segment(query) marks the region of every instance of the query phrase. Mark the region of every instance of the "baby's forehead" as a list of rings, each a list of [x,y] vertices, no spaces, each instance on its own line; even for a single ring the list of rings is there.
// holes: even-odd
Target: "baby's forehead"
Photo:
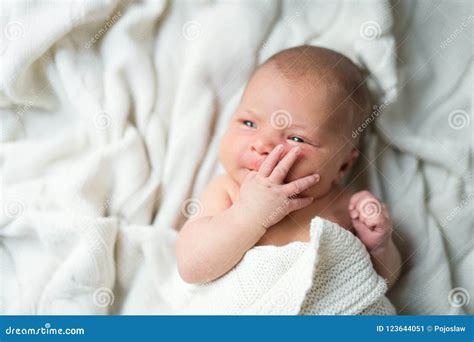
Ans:
[[[306,80],[315,83],[322,83],[326,84],[335,83],[343,83],[348,82],[355,78],[359,78],[360,72],[350,59],[335,51],[323,48],[311,46],[302,46],[281,51],[270,58],[259,67],[263,68],[267,67],[275,73],[289,80],[296,81],[302,81]]]
[[[257,86],[252,89],[259,89],[269,82],[282,84],[283,92],[289,94],[293,94],[295,98],[299,98],[306,103],[311,103],[311,105],[320,109],[314,114],[321,115],[325,112],[322,107],[335,108],[343,107],[346,105],[352,105],[351,100],[352,89],[355,89],[361,81],[355,71],[348,67],[339,67],[335,66],[339,60],[333,58],[330,64],[325,58],[321,61],[312,59],[308,57],[302,57],[294,61],[290,58],[284,58],[271,60],[259,67],[251,79],[256,79]]]
[[[269,67],[265,67],[265,70],[260,70],[252,79],[244,94],[242,104],[244,110],[268,117],[272,115],[276,115],[275,111],[282,112],[287,112],[287,116],[291,116],[294,122],[313,126],[327,126],[338,120],[340,105],[344,99],[338,91],[335,91],[322,82],[312,82],[311,86],[299,79],[294,79],[288,80],[278,74],[278,72]]]
[[[309,46],[301,46],[281,51],[269,59],[259,68],[264,68],[267,73],[272,74],[273,79],[277,77],[284,80],[293,87],[297,87],[305,92],[307,97],[314,99],[314,105],[328,106],[329,112],[322,110],[314,114],[319,116],[326,115],[325,120],[339,124],[344,123],[344,119],[347,119],[347,112],[357,111],[364,111],[370,102],[363,75],[359,69],[350,59],[335,51],[319,47]]]

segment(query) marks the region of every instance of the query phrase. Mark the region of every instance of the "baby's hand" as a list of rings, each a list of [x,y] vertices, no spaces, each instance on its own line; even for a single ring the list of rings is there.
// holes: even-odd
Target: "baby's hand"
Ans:
[[[352,195],[349,205],[349,209],[353,227],[355,228],[356,234],[366,247],[369,252],[371,253],[388,245],[391,237],[392,227],[392,222],[386,205],[368,191],[362,191]]]
[[[290,169],[298,157],[299,151],[298,147],[292,149],[280,160],[283,149],[283,145],[279,145],[274,148],[261,165],[258,171],[251,171],[246,177],[241,185],[238,203],[242,204],[248,214],[253,216],[257,222],[255,223],[267,229],[283,219],[285,216],[294,211],[305,207],[312,203],[313,197],[297,197],[297,195],[309,188],[319,181],[319,175],[315,174],[298,179],[287,184],[283,183]]]

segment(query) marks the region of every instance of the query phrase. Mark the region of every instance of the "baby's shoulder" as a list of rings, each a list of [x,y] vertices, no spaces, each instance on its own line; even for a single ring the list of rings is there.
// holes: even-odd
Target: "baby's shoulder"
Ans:
[[[214,195],[218,193],[220,193],[227,192],[229,187],[230,187],[229,180],[227,175],[219,175],[212,179],[206,186],[204,190],[204,194],[208,193],[209,194]]]
[[[240,191],[240,187],[238,183],[228,175],[224,174],[217,177],[216,176],[216,180],[225,191],[231,200],[232,204],[233,203],[238,199]]]
[[[237,183],[230,177],[226,174],[217,176],[210,181],[206,187],[205,192],[211,195],[211,196],[219,194],[225,195],[229,197],[233,203],[236,196],[238,196],[239,187]]]
[[[208,183],[200,197],[201,205],[203,209],[202,214],[204,216],[213,216],[222,211],[230,207],[233,203],[233,189],[234,185],[231,183],[234,181],[225,175],[217,176]]]

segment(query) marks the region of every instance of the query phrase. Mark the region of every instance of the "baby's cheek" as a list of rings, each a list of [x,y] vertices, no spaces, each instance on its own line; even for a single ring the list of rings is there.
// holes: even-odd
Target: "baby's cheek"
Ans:
[[[330,187],[335,177],[334,164],[330,159],[316,156],[310,153],[306,153],[302,151],[298,159],[290,170],[289,178],[286,179],[289,181],[293,181],[300,178],[313,174],[320,174],[320,180],[315,187],[316,187],[323,191],[327,191]]]
[[[304,150],[301,151],[300,156],[297,161],[297,165],[299,169],[303,173],[307,175],[314,173],[318,173],[322,171],[323,165],[322,161],[320,157],[314,155],[314,153],[310,153]]]
[[[303,177],[310,175],[314,173],[319,173],[318,162],[312,157],[303,151],[301,151],[298,158],[291,168],[288,174],[287,181],[290,182]]]
[[[219,153],[219,159],[226,169],[230,167],[234,162],[233,160],[235,156],[234,155],[232,140],[233,140],[232,135],[233,134],[227,133],[223,136],[223,137],[220,144]]]

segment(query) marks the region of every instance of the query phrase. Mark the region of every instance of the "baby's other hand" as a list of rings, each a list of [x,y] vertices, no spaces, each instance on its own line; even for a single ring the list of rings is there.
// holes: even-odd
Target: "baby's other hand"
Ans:
[[[392,229],[393,227],[389,212],[385,204],[378,199],[378,198],[368,191],[363,191],[353,194],[349,203],[349,210],[353,226],[356,234],[366,247],[370,254],[371,253],[388,245],[391,238]]]

